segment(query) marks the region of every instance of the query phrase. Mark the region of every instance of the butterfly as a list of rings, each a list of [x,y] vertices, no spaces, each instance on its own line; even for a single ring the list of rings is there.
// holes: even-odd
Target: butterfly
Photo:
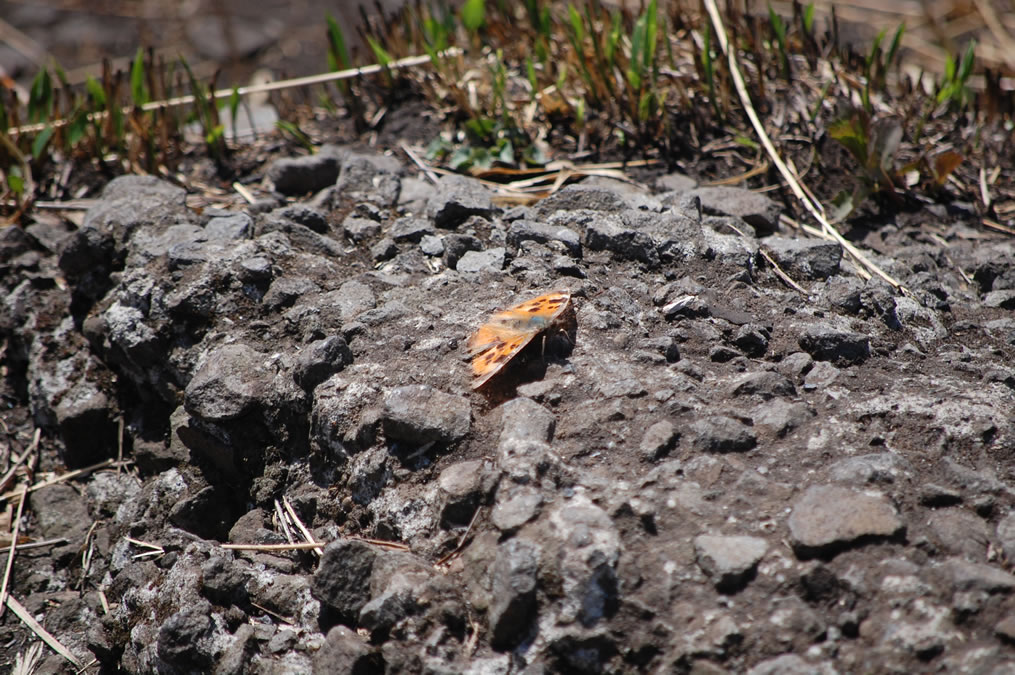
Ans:
[[[479,388],[498,372],[535,337],[558,322],[571,307],[571,292],[565,291],[548,293],[496,313],[470,337],[467,346],[469,354],[473,357],[472,366],[475,380],[471,386],[475,389]],[[573,322],[573,309],[569,314]]]

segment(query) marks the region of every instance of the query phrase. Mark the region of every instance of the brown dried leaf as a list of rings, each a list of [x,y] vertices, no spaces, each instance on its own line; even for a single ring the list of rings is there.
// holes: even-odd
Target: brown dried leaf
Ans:
[[[939,185],[943,185],[953,171],[960,165],[964,158],[961,154],[953,151],[947,151],[936,156],[933,161],[933,165],[935,182]]]

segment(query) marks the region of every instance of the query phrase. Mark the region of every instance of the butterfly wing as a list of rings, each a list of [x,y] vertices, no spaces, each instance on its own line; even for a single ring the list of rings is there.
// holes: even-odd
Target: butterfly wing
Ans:
[[[476,348],[473,352],[471,346],[474,342],[470,339],[470,350],[474,355],[472,364],[474,377],[478,378],[473,382],[472,388],[478,388],[498,372],[537,335],[539,331],[521,332],[509,331],[489,324],[480,328],[474,336]]]
[[[474,388],[480,387],[495,374],[530,342],[537,335],[551,324],[567,307],[570,300],[570,292],[546,294],[494,314],[488,323],[480,327],[468,342],[468,350],[473,357]]]

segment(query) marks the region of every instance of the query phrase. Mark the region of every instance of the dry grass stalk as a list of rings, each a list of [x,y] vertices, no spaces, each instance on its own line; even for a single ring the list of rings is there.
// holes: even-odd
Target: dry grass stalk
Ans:
[[[15,555],[22,513],[27,493],[27,485],[22,487],[22,493],[18,503],[17,511],[14,519],[11,539],[11,543],[9,547],[8,556],[0,588],[0,617],[2,617],[6,606],[5,602],[8,596],[7,589]]]
[[[8,470],[0,480],[0,490],[4,490],[8,488],[13,480],[17,469],[37,450],[41,436],[41,429],[37,427],[34,433],[32,442],[14,461]]]
[[[152,556],[164,555],[165,552],[163,548],[159,545],[146,542],[129,537],[125,537],[126,540],[133,545],[149,549],[150,550],[131,556],[135,559]]]
[[[90,466],[68,472],[39,482],[28,488],[27,492],[31,493],[39,489],[87,475],[96,471],[107,468],[117,468],[121,466],[130,466],[133,462],[129,460],[120,462],[110,459]],[[20,491],[16,490],[0,495],[0,499],[7,500],[20,495]]]
[[[283,496],[283,503],[287,513],[308,543],[317,543],[311,533],[306,527],[294,510],[291,504],[287,498]],[[323,548],[318,547],[312,550],[319,556],[323,555]]]
[[[85,669],[85,664],[72,653],[54,636],[38,623],[27,609],[12,596],[7,596],[5,604],[27,627],[58,654],[79,669]]]
[[[20,652],[16,657],[12,675],[32,675],[36,670],[42,660],[43,646],[43,642],[35,642],[24,652]]]
[[[17,548],[22,551],[47,547],[50,546],[62,545],[68,543],[67,538],[59,538],[49,539],[36,542],[18,544]],[[0,553],[7,553],[11,548],[11,546],[7,546],[0,548]]]
[[[274,81],[237,88],[237,92],[241,97],[251,95],[321,84],[381,73],[386,69],[393,70],[415,67],[431,62],[430,55],[408,57],[394,61],[386,66],[375,64],[339,71],[283,80]],[[196,98],[192,94],[147,103],[139,107],[144,112],[163,110],[167,108],[195,104]],[[13,136],[28,133],[39,133],[47,127],[60,127],[68,125],[70,120],[58,119],[46,123],[30,124],[12,128],[7,132]],[[214,99],[227,99],[233,95],[233,89],[223,89],[212,92]],[[457,48],[450,48],[438,55],[443,58],[459,55],[462,51]],[[105,111],[88,115],[88,120],[101,120],[109,115]],[[131,106],[123,106],[122,111],[126,116],[135,109]]]
[[[728,42],[725,26],[714,0],[704,0],[722,51],[726,54],[732,78],[742,104],[762,145],[799,201],[822,226],[822,237],[833,239],[861,265],[882,278],[900,292],[909,293],[902,284],[871,261],[858,249],[849,242],[829,223],[820,204],[807,196],[800,184],[776,150],[752,103],[737,61],[735,49],[731,48]]]

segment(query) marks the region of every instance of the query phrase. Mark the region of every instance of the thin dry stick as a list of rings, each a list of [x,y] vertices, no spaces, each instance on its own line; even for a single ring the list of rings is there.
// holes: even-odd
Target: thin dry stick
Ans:
[[[107,468],[115,468],[121,465],[126,466],[131,464],[131,461],[118,462],[110,459],[93,465],[65,473],[45,480],[35,484],[28,488],[28,492],[30,493],[42,488],[89,474],[95,471]],[[8,499],[19,494],[19,491],[12,491],[0,495],[0,499]]]
[[[236,90],[241,97],[254,94],[326,83],[379,73],[386,69],[399,69],[418,66],[431,61],[430,55],[406,57],[392,62],[386,66],[374,64],[352,69],[240,87]],[[192,94],[148,103],[141,106],[142,111],[154,111],[169,107],[192,104],[196,100]],[[70,120],[60,119],[45,123],[25,125],[9,130],[9,134],[14,135],[25,133],[37,133],[48,127],[60,127],[68,124]],[[228,98],[233,95],[233,89],[220,89],[211,94],[212,99]],[[462,51],[458,48],[453,47],[437,54],[438,58],[457,56]],[[101,112],[88,115],[89,121],[104,119],[109,113]],[[134,109],[130,106],[125,106],[122,111],[125,115]]]
[[[286,511],[296,526],[300,531],[308,543],[317,543],[312,535],[298,516],[292,506],[287,497],[283,497],[283,504]],[[318,556],[323,555],[323,548],[318,548],[313,549]]]
[[[477,508],[466,530],[460,539],[454,550],[453,550],[444,556],[435,563],[435,566],[441,566],[450,560],[461,551],[469,534],[470,534],[482,508]]]
[[[985,227],[1011,235],[1015,235],[1015,229],[1010,228],[990,219],[984,218],[983,217],[982,222]]]
[[[293,536],[286,518],[282,509],[281,505],[277,499],[274,499],[274,505],[276,514],[276,518],[278,521],[288,542],[292,543],[296,542]]]
[[[783,280],[788,285],[806,297],[808,296],[807,291],[794,281],[776,262],[773,258],[763,247],[759,247],[758,251],[771,266],[779,278]],[[726,225],[739,234],[746,242],[748,239],[744,232],[732,224]]]
[[[356,536],[352,536],[347,538],[351,540],[361,541],[373,545],[385,548],[402,551],[408,551],[411,549],[408,545],[397,542],[382,540],[367,538]]]
[[[0,590],[0,617],[2,617],[6,606],[5,602],[7,598],[7,588],[15,554],[20,526],[20,522],[27,493],[27,485],[22,488],[21,498],[19,501],[13,529],[11,543]]]
[[[236,192],[237,192],[246,200],[248,204],[253,204],[256,200],[255,196],[247,188],[237,181],[232,184],[232,186]]]
[[[136,559],[138,558],[155,555],[161,555],[165,553],[164,549],[159,545],[146,542],[132,538],[128,536],[124,539],[133,545],[150,549],[144,553],[136,554],[132,557]]]
[[[432,183],[436,184],[438,181],[438,177],[430,166],[424,163],[414,151],[405,143],[401,143],[400,146],[403,151],[408,157],[427,177]]]
[[[18,468],[35,450],[38,446],[39,440],[41,436],[41,428],[36,428],[32,442],[27,449],[18,456],[10,468],[0,480],[0,490],[6,489],[14,477],[15,473]]]
[[[727,54],[731,76],[745,110],[758,136],[769,155],[798,199],[821,225],[826,237],[831,237],[862,265],[878,275],[897,290],[908,294],[908,290],[902,284],[869,260],[834,228],[825,217],[819,203],[815,202],[808,198],[796,179],[779,155],[759,118],[752,104],[738,64],[735,51],[728,43],[725,26],[714,0],[704,0],[722,50]]]
[[[286,617],[267,608],[257,603],[251,601],[251,605],[271,616],[284,623],[288,625],[294,625],[294,621],[290,618]]]
[[[32,675],[36,672],[38,664],[42,659],[42,653],[44,648],[42,642],[33,642],[25,652],[18,654],[15,658],[14,668],[10,675]]]
[[[61,656],[71,663],[77,668],[81,669],[85,667],[83,663],[75,656],[54,636],[47,631],[42,625],[38,623],[27,609],[12,596],[6,596],[5,605],[11,609],[37,636]]]
[[[327,542],[298,542],[290,544],[222,544],[221,548],[229,550],[246,550],[266,552],[293,551],[300,550],[312,550],[327,545]],[[401,551],[406,551],[410,550],[407,545],[395,542],[371,539],[353,536],[347,540],[361,541],[369,544]]]
[[[22,551],[69,543],[66,538],[55,538],[40,541],[22,544],[18,545],[18,550]],[[0,548],[0,553],[6,553],[13,547],[8,546]]]
[[[118,419],[118,435],[117,474],[119,475],[122,469],[124,438],[124,433],[125,425],[123,416],[121,415]]]
[[[293,551],[294,550],[314,550],[322,545],[316,542],[306,542],[304,543],[276,544],[223,544],[221,547],[228,550],[246,550],[266,552]]]
[[[762,248],[759,248],[759,252],[772,267],[776,274],[788,285],[806,297],[808,295],[807,291],[794,281],[776,262],[769,253]]]
[[[82,574],[78,586],[79,591],[84,588],[89,572],[94,551],[94,532],[100,521],[94,521],[86,534],[85,541],[82,552]]]

